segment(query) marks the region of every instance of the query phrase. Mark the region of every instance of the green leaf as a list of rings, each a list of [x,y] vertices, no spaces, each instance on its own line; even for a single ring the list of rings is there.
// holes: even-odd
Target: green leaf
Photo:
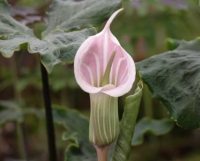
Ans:
[[[20,122],[24,119],[23,118],[22,112],[20,108],[16,103],[8,101],[0,101],[0,126],[4,124],[9,121],[15,121]]]
[[[46,68],[50,72],[54,65],[59,64],[57,63],[63,62],[72,63],[76,52],[79,47],[82,43],[87,37],[96,33],[96,31],[91,27],[103,22],[107,18],[117,9],[120,7],[121,1],[119,0],[84,0],[80,1],[58,0],[54,0],[51,6],[51,8],[48,14],[47,29],[43,33],[43,39],[49,43],[43,47],[46,47],[37,52],[42,53],[42,61]]]
[[[145,134],[149,134],[148,133],[152,134],[156,136],[158,136],[166,134],[171,131],[171,130],[174,126],[173,121],[169,119],[156,120],[149,118],[143,118],[136,124],[135,129],[135,131],[132,140],[132,144],[133,146],[142,144],[143,143]]]
[[[30,53],[37,53],[41,54],[42,61],[48,71],[50,72],[54,65],[62,61],[68,61],[72,62],[73,60],[74,54],[82,42],[89,36],[94,33],[94,29],[90,28],[91,29],[85,29],[77,31],[75,31],[67,33],[59,31],[57,32],[52,33],[48,35],[42,40],[40,40],[34,36],[33,31],[27,27],[22,24],[21,24],[8,15],[2,14],[0,14],[0,51],[4,57],[11,57],[14,53],[15,51],[19,51],[23,47],[27,48]]]
[[[8,13],[9,13],[9,10],[8,5],[6,0],[0,0],[0,13],[5,13],[3,14]]]
[[[139,82],[134,94],[127,97],[125,101],[125,104],[124,111],[121,123],[121,127],[119,136],[113,153],[112,161],[127,161],[130,153],[131,151],[131,142],[134,131],[134,130],[139,109],[142,95],[143,84],[141,81]]]
[[[65,152],[67,154],[68,154],[71,148],[76,147],[74,148],[79,148],[79,143],[77,135],[76,134],[78,133],[65,132],[64,134],[63,132],[62,140],[66,142],[67,142],[67,146]]]
[[[28,115],[33,115],[39,117],[37,118],[41,118],[43,117],[43,113],[42,111],[35,108],[30,107],[28,108],[21,108],[23,107],[15,102],[11,101],[4,101],[0,100],[0,126],[1,126],[10,121],[19,122],[20,122],[24,121],[24,117]]]
[[[96,153],[95,150],[89,141],[89,119],[84,116],[77,111],[69,109],[59,108],[54,108],[54,118],[55,122],[60,124],[64,126],[67,130],[67,136],[65,132],[64,137],[67,141],[71,141],[67,147],[66,152],[65,160],[70,161],[79,161],[77,160],[86,161],[94,161],[96,157]],[[76,150],[75,150],[71,147],[76,147]]]
[[[169,38],[166,40],[167,49],[169,50],[173,50],[177,48],[180,44],[186,42],[183,40],[179,40],[175,39]]]
[[[36,43],[32,50],[33,52],[37,52],[41,54],[41,56],[42,62],[48,71],[51,72],[53,66],[61,62],[63,62],[72,63],[76,52],[79,47],[86,38],[96,33],[96,30],[93,28],[88,28],[80,30],[70,32],[58,31],[52,32],[47,35],[43,37],[43,45],[42,43],[39,47]]]
[[[96,30],[92,27],[102,22],[111,15],[114,11],[120,7],[120,0],[86,0],[80,1],[58,0],[54,0],[51,6],[49,13],[47,24],[47,28],[42,35],[42,39],[38,39],[33,33],[33,31],[24,25],[19,23],[10,16],[0,12],[0,52],[6,57],[11,57],[15,51],[19,51],[23,48],[27,49],[31,53],[37,53],[41,55],[41,60],[49,73],[56,64],[63,62],[68,63],[72,63],[76,52],[79,47],[86,38],[96,33]],[[0,1],[0,10],[3,3],[4,7],[4,1]]]
[[[83,0],[79,1],[75,0],[54,0],[54,1],[48,14],[48,25],[47,29],[44,33],[44,35],[46,35],[50,32],[57,30],[68,31],[74,29],[87,28],[101,23],[112,14],[115,10],[119,8],[121,4],[121,0]]]
[[[13,52],[21,50],[24,46],[30,53],[39,53],[41,56],[42,62],[46,68],[49,72],[51,71],[54,65],[59,63],[62,61],[72,62],[73,60],[74,55],[76,51],[82,42],[89,36],[95,33],[95,32],[94,28],[90,28],[77,31],[70,32],[66,32],[60,31],[54,32],[47,35],[41,40],[35,37],[32,30],[24,25],[18,22],[8,15],[2,14],[0,14],[0,51],[4,57],[10,57],[15,53]]]
[[[14,53],[15,51],[19,51],[21,48],[23,44],[28,44],[29,47],[33,42],[34,44],[38,43],[39,39],[35,38],[32,30],[22,24],[21,24],[15,20],[10,16],[5,14],[1,14],[0,12],[0,51],[4,57],[11,57]]]
[[[180,126],[184,128],[196,128],[200,127],[200,97],[199,92],[200,86],[199,82],[200,78],[200,38],[192,41],[182,41],[178,47],[174,50],[166,52],[162,54],[151,57],[141,62],[137,63],[137,68],[141,75],[143,80],[147,83],[151,90],[154,96],[158,98],[165,104],[169,111],[172,117],[177,123]]]

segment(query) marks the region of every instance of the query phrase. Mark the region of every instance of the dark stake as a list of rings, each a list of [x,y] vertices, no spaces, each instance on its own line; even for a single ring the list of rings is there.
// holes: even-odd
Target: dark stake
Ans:
[[[51,101],[49,89],[49,85],[48,74],[44,66],[41,63],[41,75],[42,77],[43,93],[45,107],[46,121],[47,133],[48,137],[48,141],[49,159],[51,161],[57,161],[56,148],[55,138],[54,127],[52,112]]]

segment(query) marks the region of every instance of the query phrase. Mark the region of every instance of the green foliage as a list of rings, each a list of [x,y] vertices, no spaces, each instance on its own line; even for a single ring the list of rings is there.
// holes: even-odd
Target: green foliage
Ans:
[[[78,48],[83,41],[89,36],[94,33],[94,29],[85,29],[78,31],[69,32],[67,33],[59,31],[52,33],[51,33],[46,36],[41,40],[35,37],[32,30],[29,28],[21,24],[8,15],[2,14],[0,14],[0,52],[6,57],[10,57],[15,53],[13,52],[18,51],[23,48],[27,48],[27,50],[31,53],[37,53],[41,54],[41,58],[43,63],[49,72],[50,72],[53,66],[58,63],[65,59],[65,60],[72,61],[75,53]]]
[[[112,161],[127,161],[128,158],[131,151],[131,140],[133,135],[137,117],[138,115],[141,100],[142,94],[143,84],[141,81],[139,82],[134,94],[127,97],[125,101],[125,104],[124,111],[121,123],[120,133],[114,150],[113,155]]]
[[[137,64],[137,68],[141,74],[142,78],[149,86],[154,96],[158,98],[165,104],[169,111],[172,117],[177,123],[180,126],[184,128],[196,128],[200,127],[200,111],[199,107],[200,101],[199,89],[200,89],[199,83],[200,75],[200,39],[195,40],[186,42],[185,40],[181,42],[177,49],[155,56],[149,58],[138,63]]]
[[[146,118],[142,118],[136,125],[135,128],[135,132],[132,139],[132,144],[133,146],[142,144],[144,141],[144,136],[149,133],[154,135],[157,136],[163,135],[168,133],[169,132],[170,132],[174,125],[172,120],[170,119],[166,119],[158,120],[152,119],[145,117]]]
[[[23,108],[18,104],[16,102],[8,101],[0,101],[0,126],[1,126],[10,121],[17,122],[22,122],[24,121],[24,117],[27,115],[33,115],[39,117],[41,117],[42,112],[34,108],[26,108],[28,109]]]
[[[67,132],[63,134],[63,139],[68,142],[68,145],[66,149],[66,153],[65,160],[70,161],[75,161],[79,160],[86,161],[94,161],[96,157],[95,149],[93,147],[90,143],[88,138],[89,134],[89,119],[84,116],[77,111],[69,109],[58,108],[54,108],[54,118],[55,122],[60,124],[66,128]]]
[[[40,44],[41,43],[34,35],[31,29],[18,22],[8,15],[0,13],[0,51],[4,57],[11,57],[15,51],[19,51],[25,43],[26,46],[28,46],[28,50],[30,50],[30,52],[34,52],[32,45]]]
[[[8,9],[7,1],[5,0],[0,0],[0,13],[4,13],[4,14],[9,12],[9,7]]]
[[[53,66],[61,62],[72,62],[75,54],[81,43],[89,36],[95,34],[95,29],[91,27],[103,21],[107,18],[118,8],[120,7],[120,0],[111,0],[107,1],[103,0],[98,1],[96,0],[74,1],[68,1],[54,0],[54,1],[48,15],[47,28],[42,35],[42,39],[38,39],[33,33],[31,29],[13,19],[10,15],[5,15],[4,13],[0,13],[0,52],[6,57],[12,56],[15,51],[19,51],[22,48],[28,49],[29,53],[39,53],[41,56],[41,60],[44,65],[50,73],[53,67]]]
[[[99,24],[105,20],[105,18],[108,18],[116,9],[120,7],[120,0],[91,0],[77,1],[59,0],[55,0],[52,5],[50,10],[48,14],[49,15],[48,20],[48,25],[47,29],[44,33],[44,35],[48,34],[48,33],[56,30],[63,31],[69,31],[73,29],[76,29],[87,28],[91,26]]]
[[[89,125],[89,120],[78,112],[74,110],[68,109],[58,108],[54,108],[54,116],[55,122],[60,124],[64,126],[67,130],[67,131],[63,136],[64,140],[68,142],[68,145],[66,149],[66,154],[65,159],[68,161],[75,161],[79,160],[88,161],[94,161],[96,157],[95,149],[94,148],[91,144],[88,139]],[[139,109],[142,93],[143,86],[142,82],[139,82],[134,94],[126,98],[124,112],[121,124],[120,134],[113,153],[113,161],[126,161],[129,155],[131,148],[131,140],[133,135],[134,129],[135,124]]]
[[[17,5],[22,6],[34,7],[35,8],[39,7],[43,5],[48,1],[50,0],[42,0],[44,1],[38,0],[18,0]]]
[[[177,48],[183,41],[184,43],[184,40],[178,40],[170,38],[169,37],[166,41],[166,45],[169,50],[173,50]]]
[[[6,123],[6,122],[13,121],[21,122],[23,119],[22,113],[21,109],[16,103],[7,101],[0,101],[0,126]]]
[[[48,71],[49,72],[52,70],[53,66],[63,61],[65,62],[72,63],[73,61],[74,56],[77,50],[83,41],[89,36],[94,34],[95,32],[94,28],[87,28],[89,29],[84,29],[76,31],[67,32],[59,30],[52,32],[47,35],[46,34],[43,38],[43,42],[39,44],[35,44],[33,48],[32,48],[35,53],[40,53],[42,62]]]

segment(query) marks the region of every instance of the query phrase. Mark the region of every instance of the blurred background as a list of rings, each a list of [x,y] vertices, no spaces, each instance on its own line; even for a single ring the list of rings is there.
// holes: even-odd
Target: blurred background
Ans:
[[[40,72],[40,61],[38,56],[29,54],[27,51],[17,52],[11,59],[6,59],[0,55],[0,161],[20,160],[22,154],[32,160],[43,161],[48,160],[47,152],[46,131],[43,112],[41,112],[43,108],[42,88]],[[122,45],[133,57],[136,62],[140,61],[153,55],[161,53],[168,50],[167,42],[174,41],[170,38],[190,40],[200,36],[200,0],[126,0],[123,1],[124,11],[112,24],[112,31],[119,40]],[[200,161],[200,130],[184,130],[175,125],[169,133],[161,136],[155,136],[147,133],[142,144],[133,146],[133,150],[130,157],[130,161]],[[67,65],[61,64],[56,66],[50,76],[50,83],[52,103],[56,106],[60,106],[64,108],[77,109],[87,117],[89,116],[89,96],[80,89],[74,80],[73,69],[73,65]],[[34,32],[39,36],[44,27],[45,14],[50,2],[47,0],[9,0],[11,7],[11,13],[14,18],[34,29]],[[138,120],[144,117],[159,119],[170,117],[166,109],[158,100],[154,100],[147,86],[145,86],[140,112]],[[63,160],[66,144],[62,139],[62,134],[65,129],[56,123],[56,132],[59,160]],[[25,150],[20,145],[25,145]],[[120,116],[123,111],[120,110]],[[103,27],[102,25],[99,30]]]

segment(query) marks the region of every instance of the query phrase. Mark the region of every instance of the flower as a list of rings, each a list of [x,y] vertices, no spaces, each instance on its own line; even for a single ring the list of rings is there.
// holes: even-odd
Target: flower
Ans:
[[[118,136],[119,130],[118,105],[118,97],[123,95],[130,91],[134,82],[136,73],[135,68],[135,64],[133,60],[129,54],[123,49],[117,39],[112,33],[110,29],[110,26],[113,20],[116,16],[123,9],[119,9],[111,15],[104,28],[101,32],[93,36],[91,36],[82,43],[76,54],[74,62],[74,67],[75,77],[77,82],[82,89],[86,92],[90,94],[91,108],[90,120],[89,137],[90,141],[97,146],[101,146],[100,147],[111,144]]]
[[[129,54],[123,49],[118,41],[115,36],[111,33],[110,28],[111,23],[115,17],[123,9],[120,9],[113,13],[107,22],[103,30],[99,33],[95,35],[90,37],[82,43],[76,54],[74,62],[74,68],[75,76],[76,80],[79,85],[85,92],[92,93],[103,93],[109,95],[113,97],[118,97],[123,95],[130,91],[131,88],[135,79],[135,65],[133,60]],[[103,78],[105,75],[106,68],[108,67],[108,64],[111,65],[109,72],[109,80],[107,80],[107,84],[102,84]],[[109,60],[111,60],[113,64],[109,64]]]

